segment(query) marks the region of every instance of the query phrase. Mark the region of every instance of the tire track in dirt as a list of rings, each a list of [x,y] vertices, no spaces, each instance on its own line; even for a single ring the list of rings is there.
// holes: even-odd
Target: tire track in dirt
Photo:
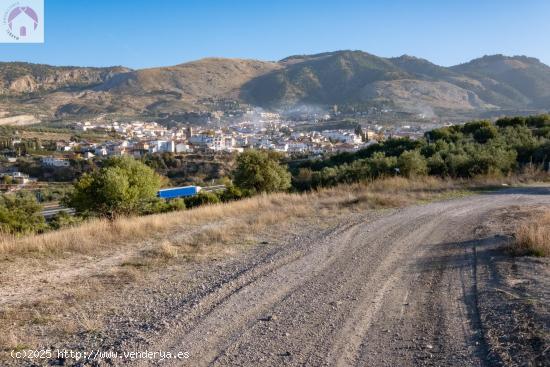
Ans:
[[[187,364],[195,366],[280,366],[284,365],[317,366],[436,366],[440,365],[479,366],[491,365],[484,341],[477,302],[476,263],[475,250],[478,243],[476,228],[492,210],[517,204],[550,203],[550,195],[539,195],[536,189],[526,188],[417,206],[395,211],[368,222],[361,220],[347,223],[334,231],[319,235],[319,239],[311,242],[296,242],[283,251],[276,251],[250,264],[232,278],[223,281],[199,297],[193,308],[181,308],[180,322],[151,343],[151,348],[162,350],[186,350],[192,355]],[[172,361],[164,361],[161,365],[179,365]]]

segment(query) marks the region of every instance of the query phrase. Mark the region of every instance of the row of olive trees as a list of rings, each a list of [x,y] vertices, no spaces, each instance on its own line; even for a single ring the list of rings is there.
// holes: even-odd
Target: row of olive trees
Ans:
[[[342,153],[318,160],[302,162],[293,168],[294,173],[293,182],[295,188],[301,190],[352,182],[392,175],[415,176],[427,174],[444,177],[470,177],[487,174],[507,175],[527,165],[548,169],[550,161],[550,115],[500,119],[494,124],[489,121],[474,121],[461,125],[440,128],[427,132],[424,139],[412,140],[405,138],[390,139],[353,153]]]
[[[382,152],[376,152],[370,158],[361,159],[335,166],[326,167],[319,171],[313,171],[309,168],[300,168],[297,174],[293,179],[293,185],[298,190],[308,190],[313,188],[333,186],[342,183],[350,183],[382,177],[396,175],[411,177],[427,175],[429,170],[428,163],[426,159],[416,150],[406,150],[398,156],[387,156]]]

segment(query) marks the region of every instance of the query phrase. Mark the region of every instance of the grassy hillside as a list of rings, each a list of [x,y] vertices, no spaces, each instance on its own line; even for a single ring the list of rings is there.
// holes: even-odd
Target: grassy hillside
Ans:
[[[119,246],[128,246],[133,243],[153,237],[161,237],[170,238],[176,232],[190,234],[176,246],[182,246],[181,251],[205,251],[204,246],[215,246],[227,244],[239,236],[257,233],[267,225],[289,221],[317,214],[328,215],[333,211],[402,206],[420,200],[434,199],[452,194],[460,194],[467,188],[468,184],[433,178],[422,178],[410,179],[395,177],[378,181],[372,184],[363,183],[329,188],[309,193],[278,193],[267,195],[260,195],[234,202],[204,206],[188,210],[137,217],[121,217],[111,221],[104,219],[93,219],[74,227],[41,234],[19,237],[3,234],[0,238],[0,255],[55,255],[65,253],[96,254],[100,251],[110,251]],[[473,187],[486,185],[483,181],[477,182],[471,181]]]

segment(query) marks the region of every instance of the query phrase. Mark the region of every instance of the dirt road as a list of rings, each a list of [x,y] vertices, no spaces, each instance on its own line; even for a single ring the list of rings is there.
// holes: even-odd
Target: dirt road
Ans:
[[[490,212],[515,205],[550,205],[550,188],[507,189],[494,193],[416,206],[380,214],[375,218],[356,217],[335,230],[320,234],[313,240],[297,240],[289,246],[271,251],[262,251],[231,271],[215,277],[170,310],[161,312],[159,319],[171,317],[175,320],[148,345],[148,349],[186,351],[191,355],[185,364],[195,366],[273,366],[290,365],[323,366],[405,366],[422,365],[485,366],[499,363],[489,355],[478,305],[479,263],[498,234],[479,230]],[[181,365],[182,361],[165,361],[158,365]]]
[[[78,293],[83,301],[62,312],[75,316],[78,328],[68,329],[57,319],[44,325],[38,317],[33,331],[43,339],[39,347],[90,353],[85,358],[5,359],[7,366],[69,365],[74,366],[405,366],[547,366],[550,362],[550,259],[512,258],[498,248],[508,241],[506,235],[521,215],[550,204],[550,187],[512,189],[396,209],[335,212],[336,217],[322,223],[311,217],[299,228],[293,228],[283,236],[266,227],[261,243],[245,250],[198,261],[175,262],[152,268],[127,281],[108,284],[95,295]],[[49,293],[29,292],[37,297],[64,297],[63,287],[78,287],[89,280],[75,275],[84,270],[92,280],[108,282],[112,279],[79,263],[51,270],[73,278],[72,283],[59,284]],[[144,247],[136,244],[118,255],[111,255],[95,262],[83,259],[88,265],[118,270],[124,266],[116,265]],[[135,351],[187,352],[188,358],[174,359],[128,357],[123,354]],[[21,292],[4,285],[0,305],[21,299]],[[30,285],[40,285],[49,272],[45,271]],[[56,326],[60,326],[59,333],[46,334]]]

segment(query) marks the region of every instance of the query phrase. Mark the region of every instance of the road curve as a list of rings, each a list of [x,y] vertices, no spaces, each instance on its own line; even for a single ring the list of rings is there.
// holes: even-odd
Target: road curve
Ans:
[[[482,240],[476,230],[492,211],[514,205],[550,204],[550,189],[541,187],[508,190],[404,208],[369,221],[361,220],[352,221],[331,232],[323,234],[315,241],[293,244],[279,255],[271,254],[250,265],[230,279],[211,288],[190,308],[181,312],[178,323],[154,342],[154,347],[160,350],[186,350],[192,357],[184,364],[196,366],[375,366],[488,366],[495,362],[488,359],[477,303],[476,252]],[[162,362],[143,362],[168,366],[172,361],[166,360]]]

